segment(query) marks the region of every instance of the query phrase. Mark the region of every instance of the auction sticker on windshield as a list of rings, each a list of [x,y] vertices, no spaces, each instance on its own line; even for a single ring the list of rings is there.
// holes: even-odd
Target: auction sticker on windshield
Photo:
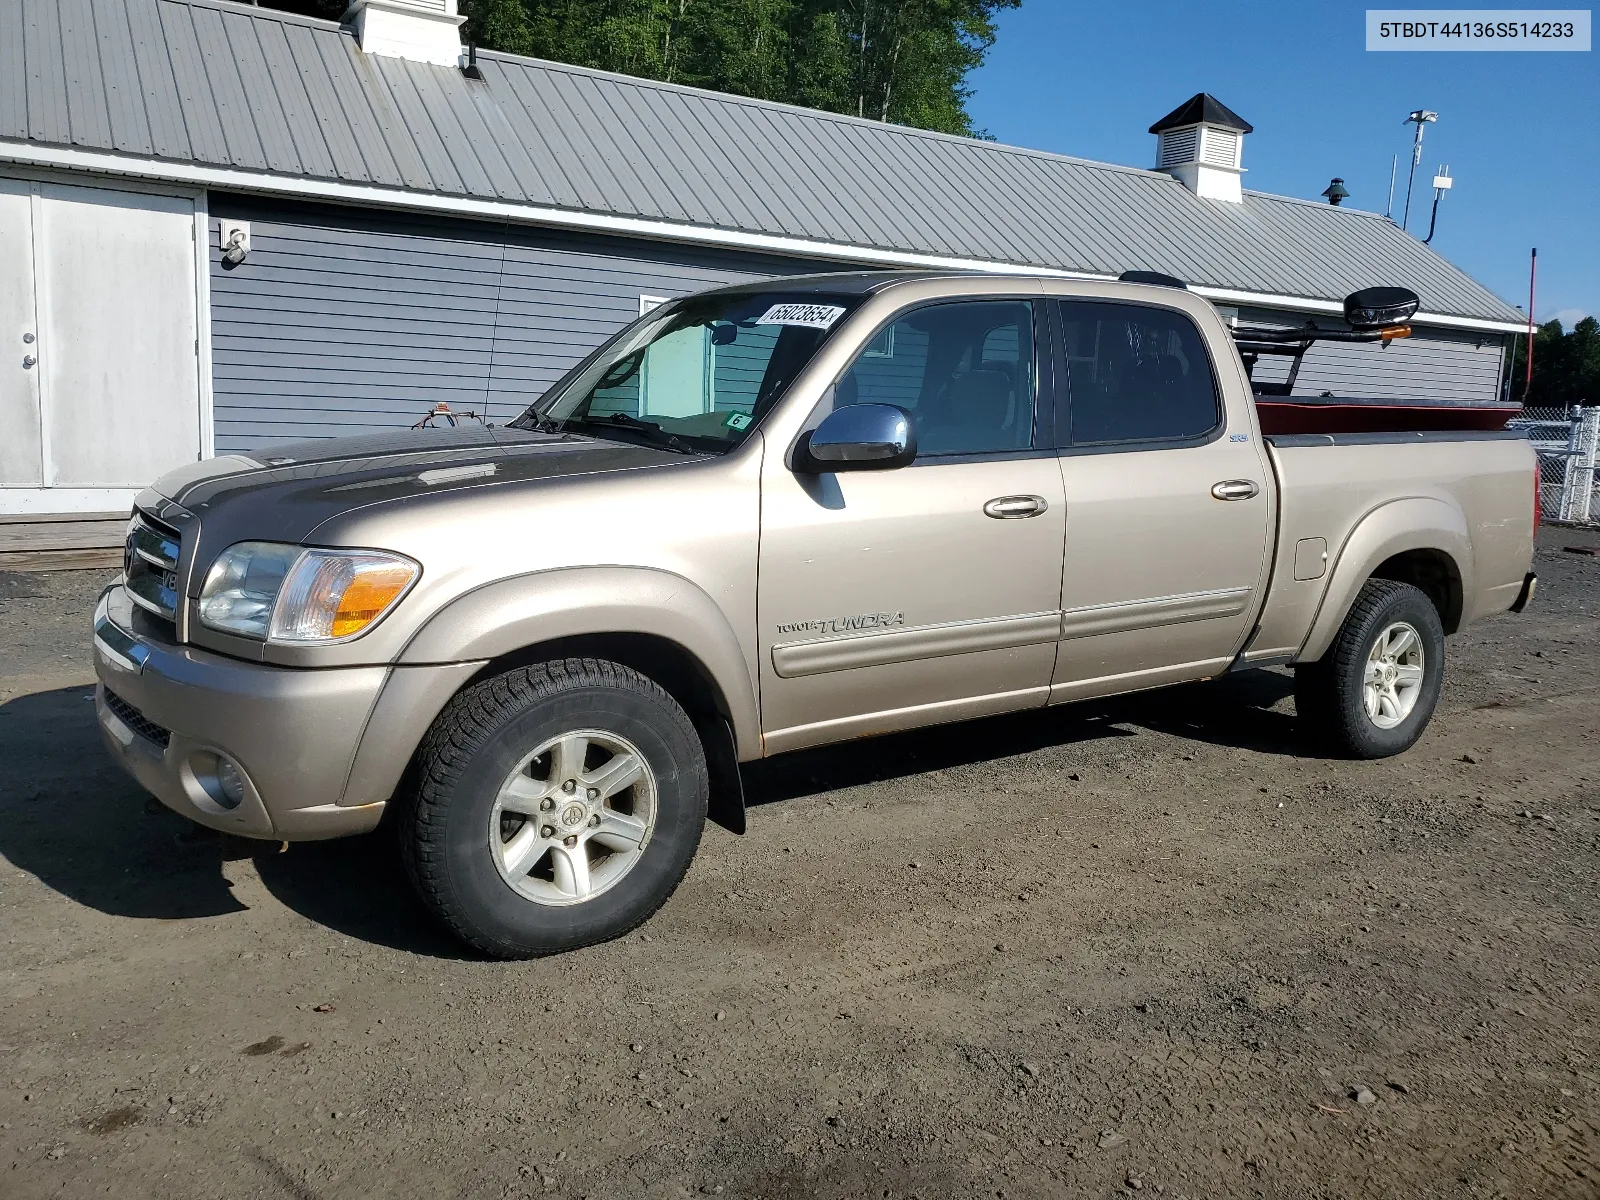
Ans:
[[[830,328],[846,310],[842,306],[796,303],[775,304],[756,321],[756,325],[788,325],[824,329]]]

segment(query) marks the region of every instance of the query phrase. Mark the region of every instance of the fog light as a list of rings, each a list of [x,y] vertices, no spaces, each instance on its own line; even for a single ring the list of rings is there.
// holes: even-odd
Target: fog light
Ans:
[[[219,795],[215,797],[220,805],[228,809],[236,808],[244,799],[244,784],[242,775],[237,766],[229,759],[219,756],[216,772],[216,782]]]

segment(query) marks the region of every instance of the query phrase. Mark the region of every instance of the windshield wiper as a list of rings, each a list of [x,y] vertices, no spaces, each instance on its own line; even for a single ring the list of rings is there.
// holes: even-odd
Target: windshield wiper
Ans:
[[[640,419],[624,412],[614,412],[598,415],[588,415],[582,418],[569,418],[564,424],[568,426],[579,424],[607,424],[640,431],[666,447],[682,453],[695,454],[701,453],[677,436],[665,430],[657,423]]]
[[[510,424],[514,427],[523,428],[531,428],[538,432],[555,433],[562,432],[562,422],[556,420],[535,408],[530,408],[515,421]]]

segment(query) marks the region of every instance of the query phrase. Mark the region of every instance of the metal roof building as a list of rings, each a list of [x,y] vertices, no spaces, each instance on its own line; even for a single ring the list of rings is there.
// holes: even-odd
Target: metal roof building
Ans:
[[[1140,266],[1219,290],[1330,301],[1380,278],[1417,289],[1427,314],[1519,324],[1519,312],[1385,218],[1351,209],[1246,191],[1237,207],[1203,203],[1173,176],[487,52],[478,55],[481,82],[449,67],[363,53],[349,31],[334,24],[217,0],[0,0],[0,120],[0,129],[7,158],[74,164],[85,150],[148,159],[140,175],[406,206],[437,197],[432,208],[779,251],[918,265],[989,264],[1110,276]],[[81,153],[52,157],[47,146]]]
[[[359,0],[348,26],[222,0],[0,0],[0,205],[26,220],[36,278],[24,326],[51,324],[58,348],[73,338],[54,273],[76,254],[114,258],[163,214],[194,225],[189,287],[194,403],[186,456],[278,437],[398,424],[427,399],[470,400],[502,417],[652,299],[724,281],[850,264],[988,268],[1106,278],[1136,268],[1174,274],[1217,302],[1282,320],[1337,313],[1344,294],[1372,283],[1404,284],[1419,292],[1427,335],[1386,358],[1308,361],[1303,386],[1425,390],[1475,396],[1498,388],[1505,339],[1526,317],[1423,243],[1377,214],[1241,189],[1242,120],[1206,122],[1207,105],[1161,133],[1160,170],[1111,165],[487,52],[476,56],[477,79],[461,68],[453,0]],[[172,447],[129,448],[129,465],[67,461],[71,435],[54,409],[67,395],[42,340],[33,393],[0,390],[0,406],[36,408],[37,465],[0,456],[0,513],[35,506],[109,507]],[[221,260],[228,232],[242,228],[249,254],[237,267]],[[140,215],[119,233],[107,232],[115,194]],[[87,187],[99,188],[94,221],[82,213]]]

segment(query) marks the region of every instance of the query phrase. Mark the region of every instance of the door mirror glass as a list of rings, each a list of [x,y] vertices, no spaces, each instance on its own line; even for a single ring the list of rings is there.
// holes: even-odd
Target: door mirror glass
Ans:
[[[794,462],[797,470],[815,473],[898,468],[910,464],[916,457],[916,440],[910,413],[896,405],[865,403],[845,406],[832,411],[797,449]]]

